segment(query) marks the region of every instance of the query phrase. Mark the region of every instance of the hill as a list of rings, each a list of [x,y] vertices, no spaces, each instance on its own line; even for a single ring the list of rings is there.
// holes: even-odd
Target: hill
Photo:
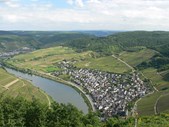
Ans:
[[[121,32],[123,31],[108,31],[104,30],[106,31],[102,30],[97,30],[93,31],[95,30],[91,30],[89,31],[78,31],[76,32],[84,33],[97,36],[98,37],[104,37],[114,34]]]
[[[163,80],[167,81],[168,79],[169,71],[168,73],[169,67],[169,32],[159,31],[152,32],[142,31],[136,31],[132,32],[123,32],[114,34],[107,37],[103,37],[86,39],[79,39],[65,43],[63,45],[76,49],[77,52],[81,52],[91,50],[100,54],[105,55],[110,55],[115,54],[125,61],[125,62],[129,62],[129,64],[136,68],[140,70],[148,69],[149,68],[153,68],[157,71],[158,75],[162,76],[162,80]]]
[[[7,63],[19,68],[26,69],[31,69],[48,73],[58,70],[60,69],[57,67],[59,63],[60,62],[64,60],[71,61],[76,61],[75,66],[81,68],[88,68],[100,70],[105,71],[118,73],[122,73],[130,71],[130,67],[129,69],[125,64],[120,62],[116,59],[111,56],[98,56],[100,55],[92,51],[81,52],[79,53],[76,52],[71,48],[59,46],[55,47],[37,50],[33,52],[26,54],[22,54],[14,57],[7,61]]]
[[[141,49],[143,48],[141,47],[145,47],[156,50],[157,51],[166,56],[168,56],[168,51],[169,41],[168,43],[169,36],[169,32],[159,31],[152,32],[142,31],[135,31],[133,32],[122,32],[118,33],[105,37],[100,37],[93,39],[94,38],[88,39],[79,39],[75,41],[69,41],[66,45],[77,48],[78,49],[84,50],[88,49],[90,50],[92,49],[96,51],[100,48],[104,48],[100,51],[104,52],[106,52],[109,51],[107,50],[112,48],[112,46],[115,47],[119,48],[120,50],[131,51],[135,51]]]
[[[39,100],[44,104],[48,104],[49,103],[45,93],[41,90],[38,88],[34,86],[29,82],[20,78],[15,77],[15,76],[10,74],[4,70],[5,69],[0,68],[0,85],[1,89],[0,90],[0,94],[1,98],[11,97],[15,98],[19,98],[22,97],[27,100],[30,101],[31,101],[35,98]]]
[[[90,38],[94,36],[86,34],[75,32],[49,32],[31,31],[0,31],[0,52],[6,51],[7,52],[13,50],[19,49],[23,47],[28,47],[33,49],[37,49],[41,48],[54,46],[65,42],[68,41],[77,39],[82,38]]]
[[[169,42],[169,32],[157,31],[153,32],[141,31],[136,31],[132,32],[128,32],[118,33],[105,37],[94,37],[85,35],[82,37],[74,39],[70,37],[66,39],[66,36],[62,36],[58,34],[52,37],[50,32],[43,32],[38,34],[35,32],[27,32],[26,34],[33,36],[35,40],[38,48],[46,47],[50,47],[55,45],[59,45],[63,46],[59,48],[57,47],[39,50],[32,53],[17,56],[7,61],[9,63],[15,66],[32,69],[48,73],[57,70],[57,63],[61,61],[66,60],[76,61],[75,67],[85,68],[98,69],[103,71],[107,71],[119,73],[125,73],[131,71],[124,63],[126,63],[132,67],[136,70],[142,75],[142,79],[149,82],[152,86],[156,88],[154,93],[141,99],[138,103],[138,110],[140,115],[150,115],[164,112],[168,112],[168,106],[167,95],[169,88],[169,46],[168,48]],[[68,79],[69,78],[62,74],[62,78]],[[113,55],[117,58],[115,59],[111,56]],[[48,44],[44,43],[49,40]],[[164,105],[165,106],[160,106],[160,103]],[[70,34],[69,32],[63,34]],[[19,36],[17,35],[10,35],[13,36]]]

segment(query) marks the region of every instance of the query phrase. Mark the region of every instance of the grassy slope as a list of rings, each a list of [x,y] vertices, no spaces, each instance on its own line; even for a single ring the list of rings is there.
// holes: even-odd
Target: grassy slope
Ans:
[[[75,54],[73,50],[69,48],[57,47],[53,48],[51,48],[38,50],[31,53],[20,55],[16,56],[9,61],[8,62],[18,67],[25,68],[34,69],[40,71],[48,72],[49,71],[57,70],[59,68],[56,68],[53,64],[57,62],[62,60],[71,58],[75,57]]]
[[[158,92],[156,92],[151,95],[149,95],[145,97],[140,101],[138,103],[138,108],[137,106],[138,110],[139,115],[153,115],[154,113],[154,106],[158,97],[162,94]]]
[[[165,94],[167,95],[162,96],[159,100],[157,104],[157,109],[158,113],[165,112],[165,113],[169,113],[169,107],[168,109],[169,105],[169,102],[168,104],[169,100],[169,94]],[[166,102],[167,102],[167,103],[166,104]]]
[[[76,66],[82,68],[88,68],[101,70],[111,72],[119,73],[123,73],[129,71],[130,71],[128,67],[124,64],[119,61],[111,56],[106,56],[108,57],[103,57],[92,59],[93,58],[86,59],[77,63]]]
[[[158,88],[156,89],[160,89],[159,90],[166,87],[169,88],[169,82],[164,80],[162,76],[158,73],[157,74],[157,69],[151,68],[147,68],[149,69],[145,69],[142,71],[145,76],[153,82],[153,84]]]
[[[8,63],[21,68],[25,68],[34,69],[38,71],[49,72],[56,70],[58,70],[59,69],[55,66],[55,62],[56,63],[63,60],[68,60],[72,59],[77,60],[77,63],[75,64],[77,67],[88,68],[97,69],[101,70],[106,71],[121,73],[128,71],[129,71],[129,68],[124,64],[120,62],[114,58],[110,56],[106,57],[94,58],[90,55],[94,53],[90,51],[80,53],[76,53],[75,51],[70,48],[58,46],[59,47],[56,47],[45,49],[38,50],[31,53],[20,55],[14,57],[8,61]]]
[[[145,76],[152,81],[153,85],[160,91],[153,94],[148,97],[143,98],[138,104],[138,109],[140,113],[141,111],[141,115],[149,115],[147,114],[151,115],[154,114],[154,106],[158,98],[159,98],[161,99],[158,102],[157,107],[157,111],[160,112],[164,112],[168,110],[169,110],[168,101],[169,100],[165,97],[160,98],[160,95],[161,96],[166,95],[164,94],[169,93],[169,82],[164,80],[162,76],[158,73],[157,74],[157,70],[153,68],[147,68],[149,69],[145,69],[142,71]],[[148,108],[146,107],[147,105],[148,107]]]
[[[38,88],[34,86],[29,82],[22,79],[20,79],[15,83],[9,87],[9,89],[4,88],[4,86],[8,84],[17,79],[19,79],[13,75],[10,74],[5,71],[4,69],[0,68],[0,95],[3,97],[10,96],[15,98],[19,97],[23,97],[28,100],[31,101],[33,98],[34,97],[38,99],[43,103],[48,104],[48,101],[46,97],[42,91]]]
[[[159,90],[159,92],[155,92],[155,93],[149,96],[145,97],[140,101],[139,100],[138,106],[138,110],[141,116],[142,115],[152,115],[156,112],[154,112],[154,107],[158,98],[160,98],[160,100],[158,102],[157,107],[157,111],[161,113],[166,111],[169,110],[168,99],[166,97],[162,98],[159,97],[163,95],[165,95],[163,94],[169,93],[169,82],[165,81],[161,75],[157,73],[156,69],[152,68],[148,68],[148,69],[143,70],[143,74],[152,81],[153,85]],[[165,90],[162,89],[167,89]]]
[[[145,48],[145,49],[139,51],[133,52],[122,52],[120,56],[118,57],[128,63],[130,65],[134,67],[143,62],[149,59],[155,55],[155,51],[154,51],[150,49]]]

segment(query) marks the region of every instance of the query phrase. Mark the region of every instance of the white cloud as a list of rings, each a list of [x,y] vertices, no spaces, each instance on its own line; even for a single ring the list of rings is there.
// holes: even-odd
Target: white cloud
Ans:
[[[84,5],[83,0],[67,0],[67,3],[71,5],[76,5],[78,7],[83,7]]]
[[[75,4],[74,3],[74,1],[72,0],[67,0],[67,3],[71,5]]]
[[[16,8],[21,6],[20,5],[18,1],[19,0],[1,0],[0,2],[2,2],[7,6],[12,8]]]
[[[52,3],[46,4],[39,4],[38,2],[34,2],[29,5],[21,5],[18,0],[3,0],[3,3],[7,6],[0,6],[0,23],[4,25],[0,25],[0,29],[6,28],[11,29],[29,29],[50,30],[48,29],[56,30],[60,29],[64,30],[69,29],[67,30],[78,29],[93,29],[126,30],[144,29],[147,30],[169,30],[169,13],[168,15],[169,10],[168,5],[169,7],[169,0],[66,0],[68,4],[72,5],[72,8],[55,8]],[[37,1],[33,0],[31,1]]]
[[[84,5],[83,1],[81,0],[75,0],[75,4],[80,7],[83,7]]]

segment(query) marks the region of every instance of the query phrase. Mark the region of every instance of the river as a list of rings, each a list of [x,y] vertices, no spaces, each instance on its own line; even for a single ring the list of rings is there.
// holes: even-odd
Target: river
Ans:
[[[80,110],[82,110],[85,114],[88,113],[88,107],[84,100],[78,92],[71,87],[64,84],[53,81],[48,79],[33,75],[31,75],[16,71],[12,69],[6,68],[6,69],[8,72],[24,79],[27,80],[31,81],[34,86],[38,87],[44,91],[53,98],[56,102],[60,103],[64,103],[65,104],[70,103],[75,106]]]

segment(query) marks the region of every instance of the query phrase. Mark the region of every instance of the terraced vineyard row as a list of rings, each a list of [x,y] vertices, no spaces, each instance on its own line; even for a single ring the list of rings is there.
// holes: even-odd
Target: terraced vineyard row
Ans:
[[[20,78],[15,77],[15,76],[8,73],[4,70],[5,69],[0,68],[0,93],[1,97],[5,98],[5,97],[9,96],[15,98],[21,97],[25,98],[25,99],[30,101],[34,98],[40,99],[39,100],[43,103],[44,103],[48,104],[48,100],[45,94],[38,88],[32,85],[31,83]]]

